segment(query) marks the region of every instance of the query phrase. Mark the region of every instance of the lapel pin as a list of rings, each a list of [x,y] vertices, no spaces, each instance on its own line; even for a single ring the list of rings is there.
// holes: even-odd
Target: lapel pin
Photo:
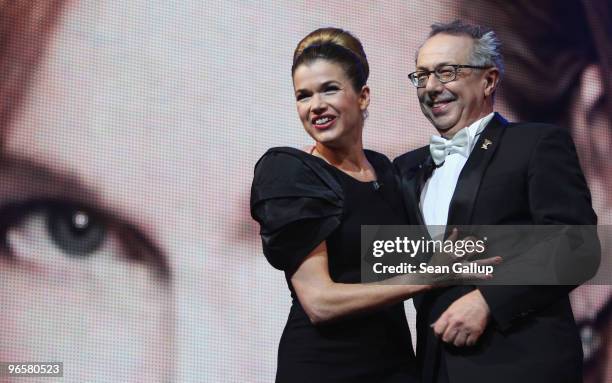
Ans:
[[[488,139],[484,139],[484,141],[481,147],[481,149],[487,150],[489,145],[491,145],[493,142],[492,141]]]

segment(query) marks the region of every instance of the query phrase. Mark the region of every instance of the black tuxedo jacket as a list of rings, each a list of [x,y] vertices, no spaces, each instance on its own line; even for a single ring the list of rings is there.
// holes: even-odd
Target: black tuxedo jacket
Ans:
[[[534,382],[582,382],[582,352],[581,343],[570,305],[568,294],[574,286],[478,286],[490,308],[492,318],[476,346],[458,348],[438,340],[430,327],[452,302],[475,288],[474,286],[456,286],[450,288],[434,290],[414,299],[417,310],[417,357],[422,368],[424,382],[432,382],[439,369],[445,369],[451,382],[518,382],[523,383]],[[496,113],[480,135],[461,173],[449,207],[448,227],[455,225],[540,225],[549,224],[596,225],[597,218],[591,206],[591,196],[581,169],[572,139],[567,131],[552,125],[533,123],[509,123]],[[419,207],[420,194],[426,181],[433,171],[434,164],[429,152],[430,147],[426,146],[397,157],[394,161],[402,189],[405,204],[414,224],[424,224]],[[486,139],[492,143],[483,146]]]

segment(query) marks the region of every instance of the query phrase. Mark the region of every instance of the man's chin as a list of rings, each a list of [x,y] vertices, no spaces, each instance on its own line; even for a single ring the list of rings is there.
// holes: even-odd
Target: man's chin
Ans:
[[[454,125],[451,124],[445,121],[441,121],[434,119],[431,120],[431,121],[434,127],[440,134],[444,134],[452,129]]]
[[[442,133],[450,131],[456,124],[457,122],[455,118],[447,113],[443,114],[444,115],[435,116],[432,114],[429,115],[429,119],[432,124],[438,132]]]

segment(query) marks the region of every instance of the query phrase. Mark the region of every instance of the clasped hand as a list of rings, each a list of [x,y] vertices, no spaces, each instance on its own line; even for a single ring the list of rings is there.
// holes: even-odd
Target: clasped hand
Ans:
[[[435,334],[444,342],[458,347],[475,345],[487,326],[490,315],[489,307],[480,291],[476,289],[453,302],[441,316],[431,326]],[[468,261],[476,254],[472,252],[460,258],[451,253],[435,253],[428,264],[435,265],[446,265],[458,262],[466,264],[473,263],[477,265],[496,265],[502,262],[502,258],[497,256],[473,261]],[[479,273],[470,273],[462,274],[452,273],[450,274],[442,274],[439,282],[446,285],[454,281],[483,280],[490,279],[492,276]],[[447,240],[456,241],[459,235],[456,227]]]

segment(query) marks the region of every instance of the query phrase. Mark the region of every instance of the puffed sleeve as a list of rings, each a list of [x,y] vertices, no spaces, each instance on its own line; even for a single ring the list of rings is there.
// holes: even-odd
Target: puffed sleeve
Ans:
[[[254,178],[251,190],[250,208],[252,217],[260,224],[260,233],[262,240],[264,254],[272,266],[292,274],[306,256],[323,241],[340,225],[343,208],[343,197],[341,188],[328,171],[311,159],[306,158],[307,154],[291,148],[275,148],[268,151],[256,164]]]

